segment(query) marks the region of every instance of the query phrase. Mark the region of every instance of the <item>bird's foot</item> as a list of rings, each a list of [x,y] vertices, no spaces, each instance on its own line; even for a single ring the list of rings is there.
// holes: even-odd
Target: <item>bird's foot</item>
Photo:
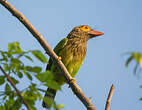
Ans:
[[[61,61],[62,58],[59,56],[58,57],[58,61]]]
[[[76,79],[74,78],[72,78],[72,82],[75,83],[76,83]]]
[[[74,78],[72,78],[69,82],[69,84],[76,83],[76,79]],[[69,87],[70,89],[70,84]]]

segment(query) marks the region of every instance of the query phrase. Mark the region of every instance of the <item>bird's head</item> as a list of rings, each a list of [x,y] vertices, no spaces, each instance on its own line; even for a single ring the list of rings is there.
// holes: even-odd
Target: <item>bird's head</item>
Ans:
[[[89,39],[93,38],[101,35],[104,35],[104,33],[92,29],[92,28],[86,25],[80,25],[80,26],[77,26],[73,29],[70,34],[70,38],[72,36],[72,37],[75,37],[76,36],[76,37],[84,38],[88,40]],[[72,35],[73,35],[73,36]]]

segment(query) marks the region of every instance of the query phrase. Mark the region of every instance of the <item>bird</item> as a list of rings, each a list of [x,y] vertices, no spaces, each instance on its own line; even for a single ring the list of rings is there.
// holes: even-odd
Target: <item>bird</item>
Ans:
[[[70,33],[64,38],[55,46],[54,51],[59,57],[59,58],[63,63],[72,77],[74,78],[78,72],[81,66],[82,65],[86,55],[87,47],[87,42],[88,40],[98,36],[104,35],[104,33],[102,32],[97,31],[92,29],[90,26],[86,25],[81,25],[74,27]],[[65,84],[66,82],[65,78],[64,77],[61,72],[56,65],[52,60],[51,58],[50,58],[46,68],[46,70],[48,70],[52,72],[54,81],[58,83],[57,84],[61,86]],[[57,92],[58,91],[51,88],[48,88],[45,94],[44,98],[50,99],[48,100],[43,100],[42,106],[45,108],[51,108],[51,107],[53,104],[54,99]],[[51,102],[46,102],[49,101]]]

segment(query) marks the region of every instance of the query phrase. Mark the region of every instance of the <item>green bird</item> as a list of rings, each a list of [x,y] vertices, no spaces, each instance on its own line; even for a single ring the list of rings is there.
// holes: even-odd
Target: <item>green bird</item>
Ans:
[[[82,25],[75,27],[68,35],[68,36],[60,41],[54,49],[54,51],[59,57],[64,64],[71,76],[74,78],[76,75],[83,62],[86,55],[86,51],[87,43],[88,40],[97,36],[103,35],[104,33],[94,30],[90,27],[86,25]],[[55,81],[61,86],[66,83],[66,81],[64,77],[61,72],[53,62],[51,58],[50,57],[46,70],[48,70],[52,72],[53,73],[53,77],[54,81]],[[48,88],[47,91],[44,96],[46,99],[49,99],[48,102],[44,100],[42,105],[46,108],[50,108],[52,106],[57,90],[51,89],[53,88]],[[50,103],[50,106],[49,104]]]

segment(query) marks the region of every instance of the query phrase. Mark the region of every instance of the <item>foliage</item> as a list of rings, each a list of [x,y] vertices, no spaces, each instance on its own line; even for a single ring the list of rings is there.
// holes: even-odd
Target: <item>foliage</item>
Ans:
[[[4,70],[9,76],[17,87],[21,84],[24,83],[25,80],[29,80],[29,85],[27,85],[21,89],[17,88],[19,89],[24,99],[25,100],[29,103],[28,104],[32,109],[33,110],[37,110],[37,108],[35,106],[35,102],[39,100],[39,101],[43,100],[42,92],[45,92],[45,90],[40,88],[42,88],[45,86],[50,86],[54,83],[52,73],[49,71],[43,71],[41,66],[32,66],[26,65],[24,61],[27,60],[32,63],[34,62],[34,57],[38,60],[43,64],[48,64],[47,59],[41,51],[37,50],[23,51],[21,48],[19,43],[18,42],[8,43],[8,51],[4,51],[0,50],[0,64],[4,69]],[[0,93],[0,110],[18,110],[22,108],[23,108],[22,103],[16,92],[13,88],[8,82],[6,77],[1,73],[0,74],[0,84],[1,88]],[[54,102],[53,108],[56,110],[59,110],[64,107],[64,106],[60,104],[58,105]],[[57,84],[54,84],[53,88],[58,90],[61,87]]]
[[[131,55],[130,56],[127,60],[125,64],[127,68],[129,64],[129,63],[133,61],[134,59],[136,62],[136,64],[134,68],[134,74],[136,74],[138,67],[142,70],[142,54],[138,52],[133,52],[129,54]],[[142,88],[142,85],[139,87]],[[142,98],[139,99],[142,101]]]
[[[127,60],[125,64],[127,68],[131,61],[132,62],[134,59],[136,62],[136,64],[134,68],[134,73],[135,75],[139,66],[141,70],[142,68],[142,54],[137,52],[133,52],[129,54],[131,55],[130,56]]]

